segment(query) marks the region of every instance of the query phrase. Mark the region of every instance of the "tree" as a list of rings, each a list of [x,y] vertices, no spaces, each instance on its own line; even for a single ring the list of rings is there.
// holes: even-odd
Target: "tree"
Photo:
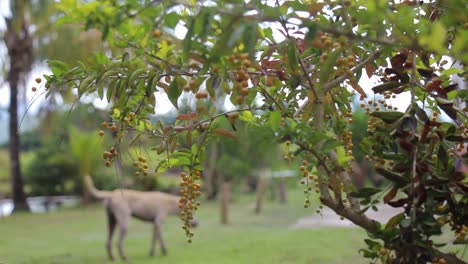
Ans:
[[[62,64],[52,67],[54,74],[46,77],[53,90],[77,88],[79,95],[95,93],[108,100],[117,95],[112,116],[119,142],[129,130],[158,139],[153,149],[168,156],[156,167],[180,166],[184,168],[180,205],[187,237],[193,236],[188,224],[198,206],[200,172],[207,137],[236,137],[235,132],[220,126],[220,118],[238,112],[238,120],[271,128],[281,143],[288,141],[297,149],[287,155],[287,160],[301,155],[306,208],[312,205],[308,195],[314,188],[321,194],[318,201],[367,231],[370,238],[365,240],[368,248],[361,251],[364,257],[379,259],[385,263],[465,263],[453,253],[443,253],[433,239],[441,234],[444,226],[448,224],[458,243],[466,243],[468,208],[466,175],[453,164],[464,162],[461,155],[466,139],[466,108],[467,92],[460,89],[450,76],[457,75],[465,81],[467,56],[466,2],[461,0],[443,1],[333,1],[260,1],[222,0],[200,1],[194,4],[168,0],[159,1],[113,0],[85,3],[69,0],[60,5],[67,14],[63,21],[82,22],[86,28],[98,28],[110,47],[122,50],[122,55],[91,60],[74,68]],[[379,173],[389,180],[390,188],[356,188],[351,181],[352,139],[349,126],[352,121],[351,107],[353,96],[357,96],[369,116],[368,133],[361,143]],[[175,125],[169,126],[149,122],[149,116],[154,115],[155,90],[165,91],[175,108],[183,98],[195,98],[196,107],[179,114]],[[382,195],[384,204],[405,209],[385,223],[379,223],[365,214],[367,209],[375,209]],[[380,81],[372,89],[373,93],[382,95],[383,99],[373,100],[358,82],[363,73]],[[235,108],[218,114],[219,102],[218,91],[224,91]],[[399,111],[394,104],[399,96],[409,96],[412,102]],[[454,67],[454,60],[463,67]],[[184,144],[179,144],[182,137],[186,139]]]
[[[24,1],[16,1],[12,3],[12,17],[5,19],[7,27],[4,37],[4,41],[8,50],[9,62],[9,70],[7,76],[7,81],[10,87],[9,125],[9,150],[11,169],[11,187],[14,206],[14,211],[29,210],[23,186],[23,180],[20,169],[19,148],[18,111],[18,88],[22,79],[30,70],[33,59],[32,44],[32,40],[29,33],[29,22],[27,19],[27,8]]]
[[[6,29],[2,37],[8,52],[7,76],[6,80],[10,88],[9,127],[9,148],[11,168],[11,189],[14,205],[14,211],[21,210],[29,210],[23,186],[23,178],[21,174],[19,154],[20,148],[20,139],[18,121],[19,96],[27,94],[24,86],[34,63],[39,62],[45,58],[57,58],[69,62],[74,62],[83,55],[87,55],[98,46],[96,39],[92,32],[87,32],[80,35],[88,45],[80,45],[76,38],[76,25],[56,27],[51,27],[56,19],[56,11],[53,1],[47,0],[30,1],[26,0],[9,1],[11,15],[4,17]],[[46,115],[50,115],[54,104],[54,100],[48,100],[49,104],[46,108]],[[68,48],[66,52],[63,48],[66,44]],[[33,92],[38,88],[32,87]],[[45,123],[49,123],[47,117]],[[41,82],[40,77],[37,82]]]

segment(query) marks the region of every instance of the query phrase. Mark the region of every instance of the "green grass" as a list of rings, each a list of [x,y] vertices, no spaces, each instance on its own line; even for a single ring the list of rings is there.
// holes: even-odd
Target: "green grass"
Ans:
[[[205,202],[198,213],[200,227],[196,229],[193,243],[188,245],[180,227],[182,222],[176,217],[169,217],[163,227],[163,232],[169,252],[168,256],[162,256],[158,247],[155,258],[148,257],[151,234],[151,225],[135,220],[131,222],[128,239],[126,241],[126,251],[132,263],[281,263],[365,263],[356,251],[365,244],[361,241],[365,235],[362,230],[349,228],[326,228],[291,230],[287,227],[303,216],[312,214],[313,210],[302,209],[301,193],[291,192],[287,206],[280,205],[275,201],[267,201],[263,212],[259,216],[253,213],[252,204],[255,196],[249,195],[239,197],[232,203],[230,213],[230,224],[225,226],[219,224],[218,203]],[[0,263],[10,264],[31,263],[108,263],[104,248],[106,233],[105,215],[102,206],[97,205],[86,208],[69,209],[47,214],[19,214],[6,218],[0,219]]]
[[[204,201],[197,215],[201,226],[195,230],[196,234],[192,244],[188,244],[180,227],[181,221],[175,216],[167,219],[163,227],[163,232],[169,253],[168,256],[162,256],[158,247],[155,258],[148,257],[152,229],[149,224],[134,220],[130,224],[129,235],[126,241],[126,251],[131,263],[156,263],[160,264],[199,263],[253,264],[322,263],[332,264],[345,263],[361,264],[370,262],[357,254],[359,249],[365,247],[363,240],[367,235],[359,228],[332,228],[318,227],[314,229],[291,230],[287,227],[296,222],[299,218],[313,214],[315,208],[304,209],[302,206],[303,194],[298,191],[289,191],[287,205],[281,205],[276,201],[266,201],[263,212],[258,216],[253,213],[254,195],[236,196],[230,207],[229,225],[219,225],[219,210],[218,203]],[[0,218],[0,264],[9,264],[38,263],[45,264],[93,264],[110,263],[107,259],[104,247],[107,229],[103,207],[98,204],[85,208],[67,209],[47,214],[19,214],[6,218]]]

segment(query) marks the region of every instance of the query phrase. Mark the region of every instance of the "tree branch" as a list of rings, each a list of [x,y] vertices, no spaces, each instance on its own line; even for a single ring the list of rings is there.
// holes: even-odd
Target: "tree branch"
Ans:
[[[363,69],[366,65],[380,56],[382,52],[378,50],[362,61],[354,67],[351,71],[354,74]],[[349,78],[349,75],[345,74],[344,74],[329,82],[325,84],[324,84],[322,88],[325,93],[329,91],[333,88]],[[296,117],[301,113],[309,102],[308,97],[304,102],[297,110],[294,114],[293,116]]]
[[[368,57],[362,61],[353,68],[351,70],[352,73],[355,74],[359,71],[361,71],[366,65],[380,56],[382,52],[380,50],[376,50],[378,51],[374,52]],[[344,81],[350,77],[348,74],[344,74],[327,83],[323,86],[324,91],[327,92]]]

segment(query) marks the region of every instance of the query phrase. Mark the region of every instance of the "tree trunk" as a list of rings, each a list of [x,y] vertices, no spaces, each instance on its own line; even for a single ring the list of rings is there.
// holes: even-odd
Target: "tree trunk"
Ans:
[[[286,190],[286,185],[285,180],[284,178],[280,178],[279,183],[279,200],[281,204],[286,204],[287,197]]]
[[[11,172],[11,189],[14,206],[14,211],[28,211],[29,209],[24,191],[24,185],[20,169],[19,146],[18,115],[17,110],[18,112],[18,100],[17,96],[18,92],[18,83],[19,79],[18,73],[14,73],[14,69],[10,69],[9,75],[10,91],[10,105],[9,136],[9,148]],[[15,60],[12,56],[10,60]]]
[[[230,195],[230,182],[224,182],[222,183],[221,192],[221,223],[224,224],[228,224],[228,218],[229,214],[228,214]]]
[[[209,156],[206,163],[205,164],[204,177],[205,175],[205,191],[206,199],[208,200],[212,200],[216,198],[216,187],[215,189],[216,181],[216,166],[215,166],[217,155],[217,145],[216,143],[212,143],[210,147],[210,150],[208,154]]]
[[[10,64],[10,70],[8,75],[8,79],[10,87],[9,130],[9,150],[10,160],[11,190],[14,206],[14,211],[28,210],[29,209],[27,204],[26,197],[24,192],[23,183],[20,167],[19,150],[20,143],[19,139],[18,122],[18,91],[19,73],[15,66],[15,56],[10,56],[11,63]]]
[[[10,116],[9,123],[9,150],[11,169],[11,190],[14,206],[13,211],[29,210],[24,189],[24,185],[21,173],[20,166],[19,151],[20,143],[18,125],[18,90],[20,81],[24,75],[29,72],[32,64],[32,42],[29,36],[28,28],[24,6],[19,2],[12,2],[12,13],[17,15],[12,18],[6,18],[7,31],[5,32],[4,39],[8,52],[10,62],[7,80],[10,87],[10,103],[9,112]]]
[[[260,175],[257,185],[256,202],[255,209],[255,213],[260,213],[263,205],[263,197],[265,192],[266,186],[266,179],[264,175]]]

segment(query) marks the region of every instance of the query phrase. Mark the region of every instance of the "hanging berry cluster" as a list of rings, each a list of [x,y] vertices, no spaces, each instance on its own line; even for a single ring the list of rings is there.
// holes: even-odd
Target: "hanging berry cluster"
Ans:
[[[182,171],[180,174],[181,179],[180,186],[181,186],[180,195],[182,196],[179,201],[179,208],[182,210],[180,214],[183,224],[182,228],[185,232],[187,237],[187,242],[190,243],[192,242],[191,238],[195,235],[190,230],[191,226],[191,222],[194,218],[194,211],[198,210],[199,205],[200,207],[200,202],[196,200],[201,194],[200,190],[201,186],[198,182],[201,177],[201,171],[194,170],[188,174]]]
[[[133,166],[137,169],[134,174],[136,175],[134,176],[141,176],[139,175],[146,176],[148,175],[148,166],[147,162],[145,158],[141,156],[139,156],[135,162],[134,161]]]
[[[236,68],[238,68],[234,70],[234,90],[237,95],[235,98],[235,104],[240,105],[244,103],[244,99],[249,93],[249,81],[251,77],[248,71],[249,68],[253,67],[253,64],[249,57],[248,53],[241,53],[239,54],[235,54],[228,57],[229,62]],[[228,90],[224,90],[228,95],[232,92]]]
[[[118,157],[118,153],[115,147],[111,147],[108,151],[104,151],[103,154],[103,158],[106,160],[105,165],[106,167],[110,167],[115,159]]]

